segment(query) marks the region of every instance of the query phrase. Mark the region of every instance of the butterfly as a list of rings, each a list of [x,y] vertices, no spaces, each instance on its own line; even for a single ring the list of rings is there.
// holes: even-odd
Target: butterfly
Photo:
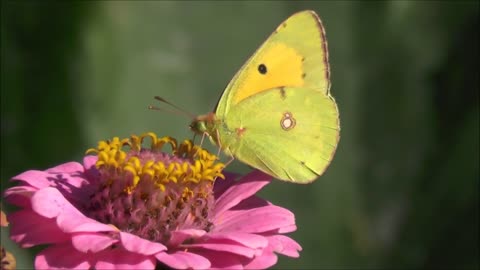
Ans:
[[[229,83],[220,98],[214,111],[204,115],[197,116],[189,126],[195,133],[205,135],[226,154],[268,174],[278,179],[296,183],[310,183],[322,175],[332,160],[340,138],[339,114],[336,102],[330,93],[330,72],[326,37],[322,22],[314,11],[306,10],[294,14],[280,24],[268,38],[246,62]]]

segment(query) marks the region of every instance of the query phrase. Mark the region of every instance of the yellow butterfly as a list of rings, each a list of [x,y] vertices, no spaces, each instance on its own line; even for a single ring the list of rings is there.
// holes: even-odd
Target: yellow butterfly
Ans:
[[[309,183],[324,173],[332,159],[339,141],[339,114],[335,100],[330,94],[330,74],[327,45],[324,28],[321,21],[315,12],[307,10],[296,13],[282,23],[278,27],[236,74],[226,88],[217,105],[215,112],[199,116],[190,125],[191,129],[198,134],[205,134],[227,154],[278,179],[298,183]]]

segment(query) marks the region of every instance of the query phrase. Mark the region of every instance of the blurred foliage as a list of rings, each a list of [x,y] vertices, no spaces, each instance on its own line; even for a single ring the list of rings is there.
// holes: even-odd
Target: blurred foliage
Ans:
[[[192,136],[187,127],[190,120],[180,116],[146,110],[154,95],[162,96],[195,114],[211,111],[225,85],[247,58],[281,21],[297,10],[316,9],[326,27],[332,71],[332,92],[338,102],[341,114],[342,136],[335,159],[325,175],[311,185],[295,185],[277,181],[268,186],[261,194],[273,202],[292,210],[297,217],[298,230],[292,235],[304,248],[299,259],[280,258],[277,268],[463,268],[478,269],[479,147],[478,22],[479,1],[431,2],[402,1],[378,2],[336,1],[302,2],[227,2],[223,1],[183,2],[150,1],[60,2],[2,1],[1,14],[1,169],[2,191],[7,187],[9,178],[27,169],[43,169],[70,160],[80,160],[86,149],[107,138],[153,131],[160,135],[170,135],[182,140]],[[32,266],[33,255],[14,247],[2,231],[2,243],[16,255],[19,269]],[[235,161],[231,169],[244,172],[249,169]]]

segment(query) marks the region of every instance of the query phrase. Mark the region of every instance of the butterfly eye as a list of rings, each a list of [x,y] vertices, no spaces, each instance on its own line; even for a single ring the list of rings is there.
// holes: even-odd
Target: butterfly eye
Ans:
[[[267,72],[267,68],[264,64],[260,64],[258,67],[258,71],[262,74],[266,74]]]

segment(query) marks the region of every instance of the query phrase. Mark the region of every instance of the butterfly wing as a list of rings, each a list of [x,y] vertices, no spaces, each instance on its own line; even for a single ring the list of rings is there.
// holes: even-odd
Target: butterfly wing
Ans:
[[[296,13],[283,22],[257,50],[238,72],[227,86],[216,108],[216,115],[221,118],[240,102],[249,97],[276,87],[305,87],[328,95],[330,84],[329,74],[328,54],[324,28],[319,18],[315,12],[308,10]]]
[[[263,91],[253,96],[248,97],[235,106],[235,110],[230,111],[223,120],[223,124],[218,129],[219,138],[225,151],[245,163],[261,170],[279,179],[299,183],[307,183],[312,181],[322,174],[330,163],[339,140],[339,116],[336,104],[332,97],[322,92],[303,87],[282,87]]]

